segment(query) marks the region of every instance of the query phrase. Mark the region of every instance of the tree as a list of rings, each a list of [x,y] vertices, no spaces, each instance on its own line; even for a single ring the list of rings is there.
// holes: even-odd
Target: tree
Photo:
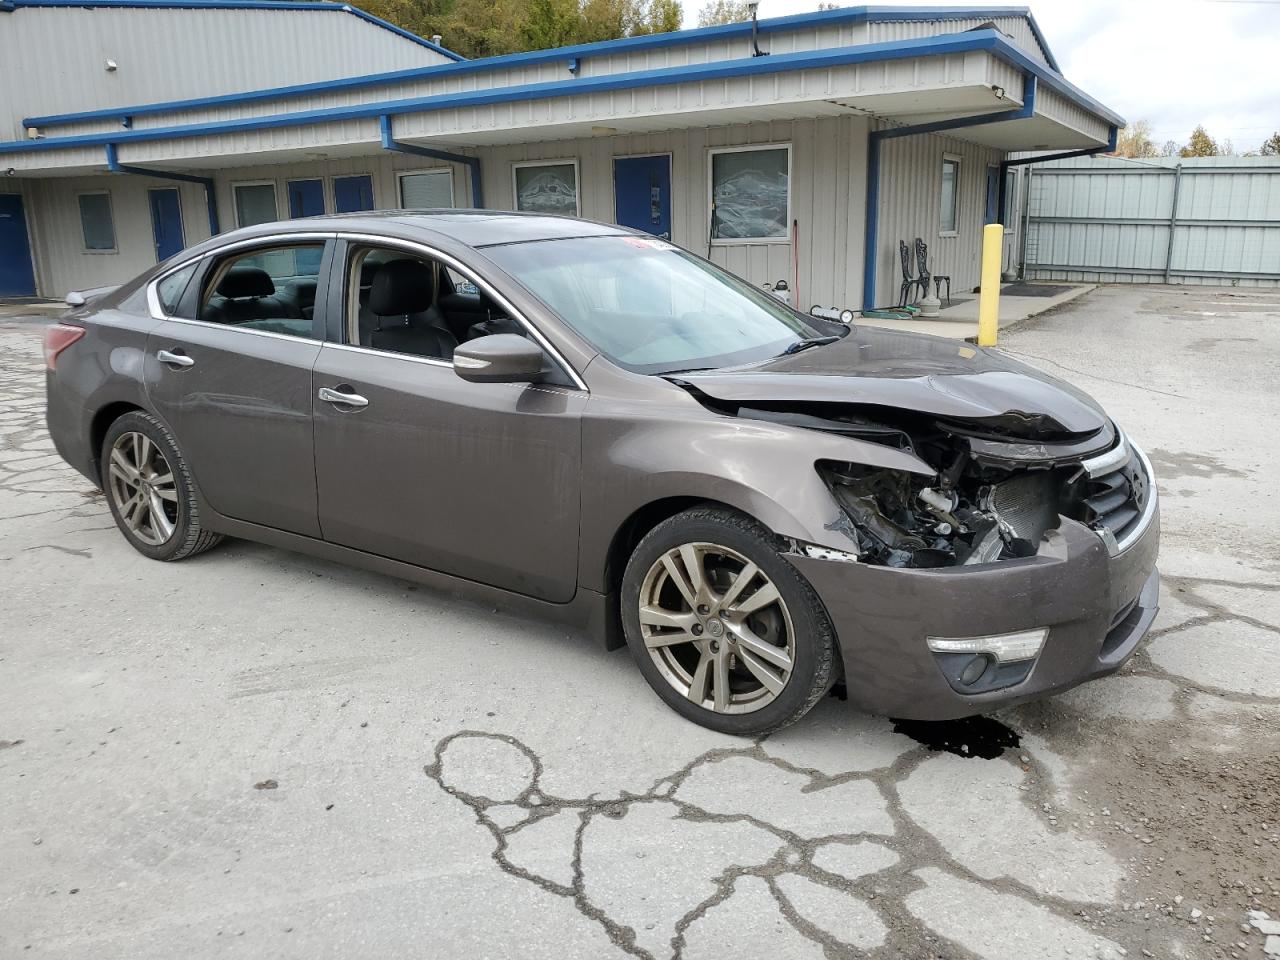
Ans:
[[[683,16],[680,0],[361,0],[362,9],[420,36],[442,35],[444,46],[466,57],[473,58],[678,30]]]
[[[1119,157],[1132,158],[1150,158],[1158,155],[1157,149],[1151,138],[1151,125],[1149,120],[1140,119],[1127,126],[1121,131],[1117,141],[1117,148],[1114,155]]]
[[[1280,131],[1277,131],[1261,145],[1259,153],[1264,156],[1273,156],[1280,155]]]
[[[1192,133],[1187,144],[1179,152],[1179,156],[1186,158],[1191,157],[1205,157],[1216,156],[1220,154],[1219,146],[1209,135],[1202,125],[1198,125]]]
[[[750,12],[747,3],[742,0],[711,0],[700,9],[698,17],[698,25],[702,27],[743,22],[750,19]]]
[[[1160,155],[1164,157],[1172,157],[1178,154],[1181,147],[1175,140],[1167,140],[1161,149]]]

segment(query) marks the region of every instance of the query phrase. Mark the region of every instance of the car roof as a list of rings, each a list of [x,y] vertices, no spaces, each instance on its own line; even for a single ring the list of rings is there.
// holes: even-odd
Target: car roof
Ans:
[[[389,210],[318,216],[275,223],[266,223],[231,234],[221,234],[218,239],[247,239],[260,234],[302,231],[364,232],[402,237],[417,231],[445,237],[464,245],[477,248],[501,244],[541,240],[628,234],[632,232],[626,228],[573,217],[503,211],[442,209],[438,210]]]

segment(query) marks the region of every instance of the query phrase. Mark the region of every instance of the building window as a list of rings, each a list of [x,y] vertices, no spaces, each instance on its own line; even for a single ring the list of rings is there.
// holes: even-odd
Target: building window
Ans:
[[[559,215],[578,216],[580,209],[578,190],[578,170],[576,161],[516,164],[513,171],[514,179],[514,190],[517,210]]]
[[[713,241],[734,242],[785,242],[789,236],[790,212],[790,146],[714,149],[710,155],[711,223],[710,235]]]
[[[940,200],[940,233],[944,235],[955,235],[958,230],[958,189],[960,173],[960,159],[953,157],[944,157],[942,163]]]
[[[1004,175],[1004,195],[1005,199],[1004,208],[1000,211],[1006,234],[1014,230],[1013,223],[1017,220],[1018,205],[1015,193],[1017,186],[1017,174],[1013,168],[1006,168]]]
[[[273,182],[240,184],[234,185],[234,191],[237,226],[242,227],[278,220],[275,186]]]
[[[421,209],[450,208],[454,206],[453,194],[452,173],[447,169],[401,174],[399,178],[400,204],[403,209]]]
[[[79,194],[79,209],[85,250],[96,252],[113,252],[117,249],[110,197],[106,192]]]

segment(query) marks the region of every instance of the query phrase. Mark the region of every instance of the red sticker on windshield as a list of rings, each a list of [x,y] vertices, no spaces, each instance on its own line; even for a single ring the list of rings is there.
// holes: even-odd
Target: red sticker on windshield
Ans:
[[[623,237],[623,241],[629,245],[638,249],[667,249],[669,245],[665,242],[657,238],[632,236],[628,235]]]

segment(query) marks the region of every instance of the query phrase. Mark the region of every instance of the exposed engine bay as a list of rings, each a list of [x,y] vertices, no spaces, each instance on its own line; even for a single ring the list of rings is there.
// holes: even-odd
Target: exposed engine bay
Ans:
[[[1080,465],[1083,454],[1092,453],[1114,440],[1112,428],[1073,434],[1048,417],[1013,413],[983,420],[952,421],[920,413],[877,408],[869,415],[866,407],[825,404],[731,405],[700,399],[720,412],[741,417],[840,434],[909,451],[937,471],[935,477],[853,463],[822,461],[817,467],[848,520],[842,531],[859,544],[859,562],[896,567],[931,568],[993,562],[1035,555],[1046,533],[1059,526],[1061,515],[1090,522],[1087,498],[1092,491]]]

